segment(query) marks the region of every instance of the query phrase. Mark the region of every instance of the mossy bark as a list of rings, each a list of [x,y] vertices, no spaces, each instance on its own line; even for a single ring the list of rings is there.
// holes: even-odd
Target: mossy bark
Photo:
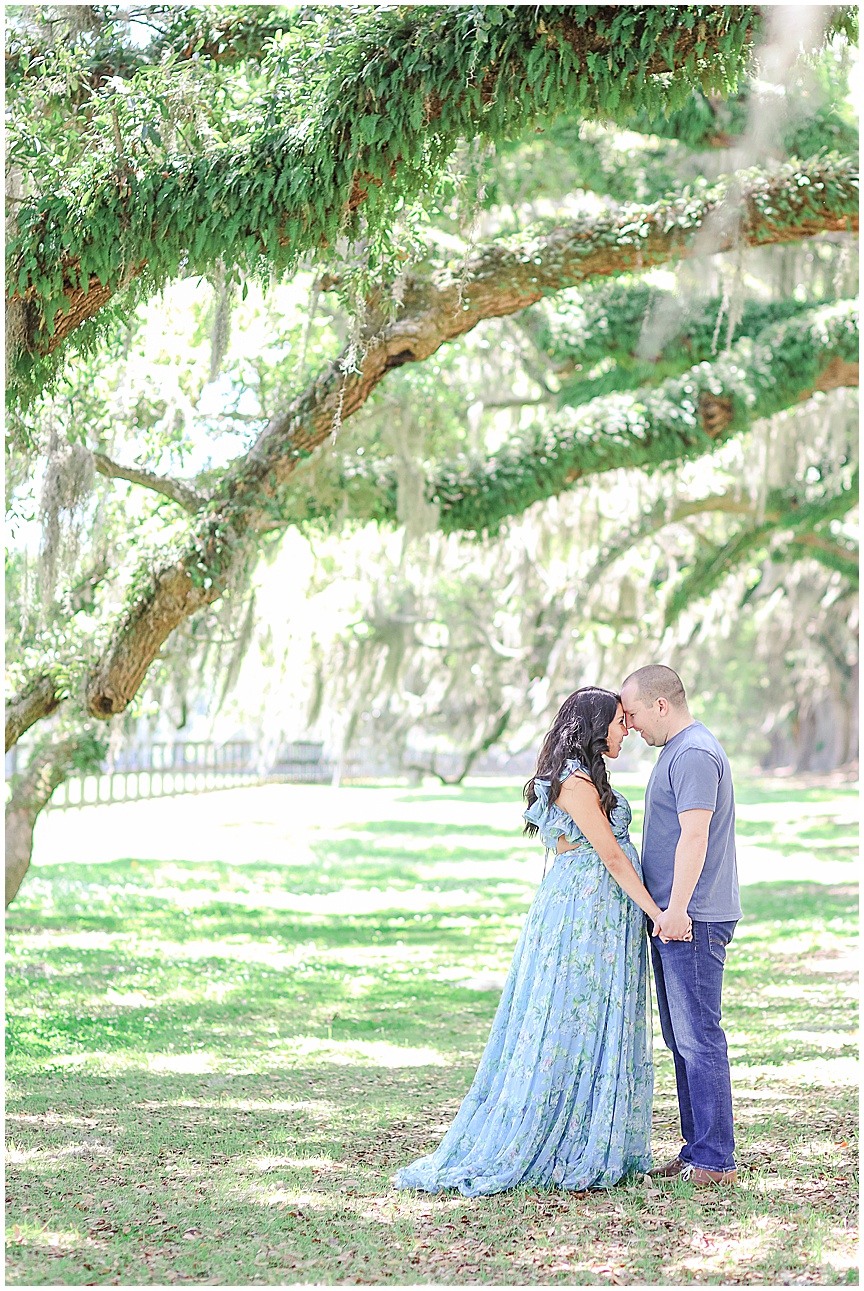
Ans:
[[[385,300],[370,299],[357,367],[350,371],[344,357],[330,365],[283,413],[274,418],[199,513],[188,550],[160,567],[142,569],[135,598],[124,611],[102,657],[87,681],[87,709],[92,716],[105,719],[126,709],[169,634],[191,614],[216,600],[247,559],[258,535],[285,521],[287,487],[298,467],[365,403],[387,374],[406,363],[424,361],[442,345],[470,331],[484,319],[513,314],[549,294],[591,279],[686,257],[692,250],[692,235],[725,198],[720,187],[698,198],[626,209],[609,216],[575,221],[519,246],[495,244],[477,251],[466,267],[410,278],[397,317],[388,320]],[[672,460],[706,451],[747,419],[712,375],[700,384],[697,406],[668,435],[668,451],[659,441],[664,435],[606,434],[601,422],[575,453],[572,429],[552,434],[551,454],[539,445],[516,445],[488,462],[441,469],[432,485],[444,530],[483,530],[570,485],[587,472]],[[846,228],[852,180],[849,166],[819,160],[800,184],[801,168],[786,167],[768,177],[757,173],[742,188],[745,215],[737,236],[754,246],[795,240],[822,230]],[[789,377],[789,389],[780,389],[752,415],[766,415],[807,396],[813,389],[851,382],[854,356],[819,343]],[[678,422],[684,388],[677,392],[662,387],[647,397],[671,402],[671,421]],[[384,478],[379,518],[390,518],[396,495]]]
[[[438,507],[440,528],[446,532],[489,532],[538,501],[558,494],[587,476],[623,468],[649,468],[710,453],[731,436],[749,428],[755,420],[789,408],[818,391],[858,385],[857,314],[849,301],[810,309],[751,338],[742,338],[728,353],[646,390],[599,397],[578,407],[540,413],[534,428],[493,455],[440,463],[429,479],[426,492]],[[397,522],[397,482],[390,462],[366,458],[333,483],[352,517]],[[283,522],[313,518],[322,514],[315,496],[297,479],[294,496],[286,495]]]
[[[30,865],[35,823],[39,813],[47,803],[54,791],[66,777],[78,750],[78,741],[73,737],[34,751],[26,771],[13,780],[11,795],[6,805],[5,818],[5,905],[9,905],[17,893]]]
[[[63,687],[53,678],[47,675],[36,675],[26,688],[6,702],[5,711],[5,752],[15,745],[20,737],[38,721],[54,712],[61,703],[65,693]]]
[[[9,363],[22,391],[37,389],[56,367],[50,356],[139,277],[151,293],[178,272],[205,272],[221,259],[228,266],[253,270],[263,256],[281,270],[306,253],[320,254],[341,237],[365,236],[388,228],[399,201],[412,202],[428,192],[460,140],[478,135],[492,142],[564,113],[625,124],[645,102],[676,106],[696,87],[725,92],[746,69],[749,47],[762,16],[755,6],[656,6],[487,6],[488,14],[474,6],[371,8],[330,33],[332,74],[321,76],[299,129],[289,116],[270,129],[250,121],[248,143],[190,157],[138,158],[135,166],[118,175],[115,156],[97,154],[99,163],[61,194],[39,194],[21,205],[18,234],[8,247],[12,301],[16,302],[23,345]],[[798,195],[798,214],[809,199],[803,188]],[[784,220],[783,203],[773,209]]]

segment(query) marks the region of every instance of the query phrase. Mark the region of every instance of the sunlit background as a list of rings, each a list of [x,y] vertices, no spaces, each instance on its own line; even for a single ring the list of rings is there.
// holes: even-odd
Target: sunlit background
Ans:
[[[510,139],[462,141],[416,202],[400,202],[385,236],[371,225],[303,257],[292,274],[213,257],[206,274],[180,269],[152,299],[108,311],[38,396],[9,410],[6,660],[12,696],[46,673],[67,698],[24,733],[7,755],[15,898],[7,913],[9,1284],[850,1284],[855,1282],[855,790],[857,759],[857,483],[856,244],[841,219],[815,236],[772,244],[775,210],[759,216],[767,245],[744,245],[740,193],[822,184],[845,193],[857,144],[858,54],[833,6],[770,6],[760,51],[735,95],[693,91],[680,109],[649,102],[622,127],[562,114]],[[480,1201],[393,1193],[392,1171],[436,1145],[475,1072],[517,936],[544,869],[540,849],[521,835],[521,789],[560,701],[579,684],[617,687],[629,670],[655,660],[679,669],[695,713],[719,735],[734,763],[743,918],[729,953],[724,1000],[736,1109],[741,1189],[728,1196],[632,1180],[604,1195],[516,1192]],[[115,175],[117,139],[130,166],[172,170],[244,145],[274,117],[303,128],[344,29],[402,21],[396,7],[7,6],[8,178],[13,209],[37,193],[86,193],[91,174]],[[697,208],[714,180],[738,174],[689,243],[690,257],[646,268],[642,255],[511,316],[489,318],[424,361],[396,367],[296,470],[215,603],[171,632],[126,711],[98,723],[85,712],[86,680],[157,571],[203,547],[207,507],[261,434],[335,363],[345,381],[363,361],[364,294],[383,262],[387,298],[397,313],[408,278],[469,280],[474,255],[513,247],[530,260],[552,228],[579,229],[595,249]],[[661,1160],[679,1147],[672,1067],[657,1035],[653,1148]],[[654,753],[631,734],[612,777],[634,806],[634,842]],[[236,13],[248,54],[197,58],[197,28]],[[480,50],[498,20],[499,6],[473,6],[465,20]],[[541,470],[575,443],[582,455],[570,475]],[[686,453],[675,433],[690,418],[705,451]],[[639,442],[646,407],[662,447]],[[405,22],[434,23],[435,6],[416,6]],[[822,24],[839,23],[816,54]]]
[[[760,307],[762,324],[820,302],[842,302],[856,293],[857,263],[852,235],[837,233],[793,244],[713,254],[555,295],[513,318],[487,321],[427,361],[393,371],[360,411],[296,473],[288,519],[263,541],[258,561],[214,608],[173,632],[132,706],[111,724],[109,760],[123,747],[155,740],[253,739],[266,765],[292,740],[318,741],[340,769],[398,774],[417,764],[457,776],[466,766],[525,770],[561,699],[581,683],[615,687],[632,667],[660,659],[679,669],[695,705],[734,754],[753,767],[827,770],[857,756],[856,606],[853,583],[854,495],[810,533],[794,529],[794,509],[849,489],[857,443],[857,390],[832,389],[752,426],[700,460],[596,474],[480,535],[442,534],[428,483],[443,462],[493,454],[505,444],[528,442],[560,410],[619,395],[621,406],[697,359],[719,361]],[[345,343],[354,324],[343,300],[309,270],[285,281],[227,286],[223,276],[177,282],[114,329],[97,355],[74,360],[56,391],[24,415],[17,434],[31,449],[10,459],[10,661],[34,649],[84,655],[105,637],[140,566],[181,542],[189,520],[175,504],[135,484],[95,475],[85,444],[124,464],[207,486]],[[746,160],[748,134],[701,152],[674,138],[564,122],[494,153],[466,148],[453,160],[450,188],[423,217],[428,254],[465,255],[470,247],[545,221],[592,215],[727,171]],[[782,90],[786,147],[826,140],[842,146],[854,138],[850,83],[858,66],[855,51],[840,37]],[[375,478],[396,475],[398,524],[363,520],[377,504]],[[761,363],[746,347],[738,362]],[[631,741],[624,763],[639,760]]]

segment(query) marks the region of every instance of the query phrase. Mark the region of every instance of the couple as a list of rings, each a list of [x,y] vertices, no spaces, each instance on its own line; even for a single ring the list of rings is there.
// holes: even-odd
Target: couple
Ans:
[[[673,1053],[683,1140],[678,1157],[649,1173],[660,1179],[680,1178],[710,1186],[736,1183],[730,1077],[725,1036],[720,1026],[723,965],[740,911],[734,841],[734,803],[729,762],[715,737],[689,714],[683,685],[674,670],[654,664],[630,674],[618,695],[592,686],[579,689],[564,702],[542,747],[535,776],[525,785],[527,833],[536,835],[557,855],[528,912],[480,1065],[460,1110],[436,1152],[398,1171],[395,1186],[429,1191],[456,1188],[467,1197],[495,1193],[522,1184],[579,1190],[611,1187],[627,1175],[649,1171],[653,1070],[648,1012],[645,911],[664,1041]],[[630,806],[610,785],[603,757],[616,758],[629,728],[661,751],[646,789],[642,863],[629,837]]]

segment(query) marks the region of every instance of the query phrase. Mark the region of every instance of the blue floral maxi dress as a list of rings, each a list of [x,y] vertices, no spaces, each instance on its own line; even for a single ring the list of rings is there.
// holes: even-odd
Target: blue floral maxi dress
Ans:
[[[453,1187],[466,1196],[491,1194],[522,1184],[579,1190],[610,1187],[627,1174],[649,1170],[653,1069],[647,1011],[647,951],[644,913],[620,888],[568,813],[548,801],[550,782],[536,778],[537,801],[523,814],[538,826],[544,845],[554,849],[561,834],[577,847],[557,856],[528,910],[484,1053],[471,1087],[437,1151],[396,1172],[395,1186],[434,1192]],[[632,812],[626,800],[618,794],[610,826],[641,878],[639,857],[627,834]],[[571,760],[562,773],[562,778],[583,767]]]

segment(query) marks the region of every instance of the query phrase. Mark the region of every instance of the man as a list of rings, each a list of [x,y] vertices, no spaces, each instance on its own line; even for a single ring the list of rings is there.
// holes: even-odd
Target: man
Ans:
[[[647,744],[661,749],[646,790],[642,858],[644,884],[664,913],[662,937],[651,938],[652,959],[663,1038],[673,1055],[684,1145],[675,1159],[649,1173],[658,1179],[684,1178],[702,1186],[736,1184],[730,1073],[725,1035],[720,1025],[722,982],[726,949],[741,915],[734,838],[735,812],[730,767],[721,745],[705,726],[691,717],[680,678],[671,668],[651,664],[630,674],[620,688],[628,729],[637,730]],[[692,940],[678,939],[686,936],[692,919]]]

